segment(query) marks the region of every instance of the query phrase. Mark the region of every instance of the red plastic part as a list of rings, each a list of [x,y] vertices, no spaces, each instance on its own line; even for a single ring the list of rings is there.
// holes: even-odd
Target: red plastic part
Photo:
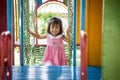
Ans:
[[[84,32],[82,32],[81,35],[81,72],[80,77],[81,75],[81,80],[87,80],[87,34]]]
[[[4,31],[6,32],[2,32],[0,36],[0,79],[3,80],[4,80],[5,77],[6,79],[7,80],[11,80],[11,65],[12,67],[11,59],[12,55],[11,54],[11,47],[12,49],[11,45],[12,47],[11,43],[12,45],[11,40],[11,35],[9,31]]]

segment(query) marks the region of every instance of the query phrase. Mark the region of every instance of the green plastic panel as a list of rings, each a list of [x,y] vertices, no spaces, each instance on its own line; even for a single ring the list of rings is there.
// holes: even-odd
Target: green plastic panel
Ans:
[[[120,0],[104,0],[104,8],[103,23],[103,35],[102,50],[102,59],[103,57],[102,61],[103,59],[102,64],[102,73],[103,77],[102,75],[103,79],[101,80],[120,80],[120,61],[119,63],[120,59]]]

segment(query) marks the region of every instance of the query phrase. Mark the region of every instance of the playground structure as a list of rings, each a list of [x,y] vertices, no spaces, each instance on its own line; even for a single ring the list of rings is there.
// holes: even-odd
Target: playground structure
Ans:
[[[0,80],[8,80],[15,79],[15,77],[16,76],[18,76],[13,72],[15,71],[11,71],[15,69],[13,66],[13,69],[12,68],[13,61],[11,60],[13,59],[12,48],[13,48],[12,45],[11,35],[10,32],[6,31],[4,33],[3,31],[0,37],[0,44],[1,42],[0,48],[0,52],[1,52],[0,56],[1,56],[0,60],[1,68],[0,66],[1,70],[0,68],[1,75],[0,76]],[[82,36],[81,41],[82,42],[81,49],[82,54],[81,59],[82,57],[81,65],[81,75],[80,74],[79,76],[80,73],[78,72],[80,71],[76,72],[79,73],[79,74],[77,75],[73,73],[72,72],[70,76],[70,73],[69,76],[66,76],[62,75],[66,78],[61,78],[64,79],[71,79],[73,78],[67,78],[65,77],[70,77],[72,74],[73,74],[75,75],[73,79],[76,79],[74,80],[78,79],[76,80],[80,79],[80,76],[81,76],[81,79],[82,80],[86,80],[87,78],[87,68],[86,53],[87,43],[86,45],[87,41],[87,37],[86,33],[82,32],[81,31]],[[59,67],[58,67],[54,68],[54,67],[52,68],[58,72],[59,70]],[[47,74],[49,74],[45,72],[47,71],[41,71],[42,74],[42,72]],[[67,67],[66,67],[62,66],[64,67],[60,67],[64,69],[65,68],[67,68]],[[12,79],[12,74],[14,74],[16,75],[14,76],[13,77]],[[71,68],[68,67],[68,69],[70,69],[70,71],[72,71]],[[77,70],[78,70],[80,70],[80,67],[79,66]],[[48,79],[51,79],[49,76]],[[67,69],[67,73],[69,72]],[[20,75],[19,73],[18,77]],[[45,67],[44,70],[46,69]],[[58,68],[58,70],[56,69],[57,68]],[[44,76],[43,79],[45,78]],[[55,79],[54,76],[53,78]],[[38,78],[33,78],[36,79]],[[51,67],[50,69],[52,69]],[[51,74],[53,74],[52,72]],[[76,71],[76,68],[75,69]]]
[[[94,27],[94,26],[90,28],[90,26],[89,28],[87,24],[85,28],[85,9],[87,8],[83,7],[82,9],[84,10],[82,12],[83,16],[82,21],[80,23],[82,24],[77,24],[80,22],[78,22],[80,19],[80,17],[77,17],[76,19],[76,16],[79,16],[75,14],[80,14],[80,12],[79,7],[81,6],[77,6],[80,4],[80,1],[75,2],[77,1],[75,0],[74,2],[74,12],[73,10],[73,8],[70,3],[72,2],[69,2],[68,9],[68,11],[71,11],[75,13],[73,13],[69,14],[68,20],[70,20],[69,22],[71,26],[70,26],[72,30],[71,30],[73,41],[70,45],[73,44],[72,47],[73,45],[73,54],[74,52],[73,58],[74,56],[73,61],[73,66],[76,66],[76,43],[79,43],[82,47],[82,36],[81,38],[80,36],[80,25],[83,26],[82,29],[83,30],[88,33],[87,34],[88,38],[88,42],[91,40],[90,34],[91,36],[91,31],[87,31],[89,30]],[[20,28],[21,29],[21,33],[19,34],[21,34],[20,38],[21,36],[20,42],[21,40],[21,49],[20,47],[21,55],[21,66],[24,66],[24,62],[25,58],[24,60],[25,57],[23,56],[26,51],[23,50],[28,50],[29,53],[30,48],[28,49],[24,49],[28,46],[30,45],[26,45],[25,41],[28,41],[29,43],[29,38],[31,37],[26,35],[26,30],[25,28],[30,28],[26,26],[30,26],[25,23],[27,23],[29,19],[28,18],[28,14],[27,12],[29,11],[25,11],[26,10],[30,10],[28,9],[29,7],[30,6],[23,5],[23,4],[22,0],[21,0],[21,4],[19,5],[24,6],[26,7],[24,8],[23,6],[22,9],[23,11],[24,9],[23,13],[21,10],[21,26],[25,26]],[[97,66],[101,66],[101,62],[100,64],[101,59],[98,59],[96,62],[95,60],[94,62],[94,57],[92,56],[95,54],[90,55],[91,54],[89,50],[89,55],[89,56],[84,55],[86,54],[81,53],[81,61],[83,61],[84,63],[81,62],[81,71],[79,72],[82,72],[78,74],[80,78],[80,74],[81,75],[81,79],[85,80],[86,78],[87,80],[87,72],[86,68],[87,70],[86,66],[89,65]],[[75,70],[77,69],[73,69],[73,71],[75,71],[73,75],[74,75],[74,80],[78,79],[76,76],[75,78],[76,74],[75,75],[76,71]],[[98,46],[96,50],[99,53],[94,55],[98,55],[101,53],[99,52],[100,48]],[[84,49],[89,49],[94,50],[90,47],[87,47],[87,48]],[[12,34],[12,28],[8,27],[11,32]],[[31,24],[35,26],[36,26],[36,20],[35,23]],[[83,51],[81,46],[81,51],[85,52],[85,53],[88,51]],[[19,25],[18,24],[16,20],[16,24],[15,26]],[[97,44],[100,44],[100,41],[96,40],[98,41]],[[90,44],[91,43],[87,43],[89,44],[89,46],[92,44],[94,44],[92,43]],[[37,9],[35,7],[33,11]],[[16,30],[16,36],[18,32]],[[27,4],[27,0],[26,2],[23,2]],[[83,4],[87,3],[85,2],[83,2]],[[37,31],[35,27],[34,29],[36,31]],[[97,31],[93,29],[94,30],[93,32]],[[87,59],[87,60],[83,60],[85,59],[87,58]],[[75,8],[76,3],[77,5]],[[97,26],[101,27],[100,25]],[[18,39],[18,37],[15,38]],[[34,19],[36,18],[31,18]],[[79,26],[79,27],[75,27],[78,26]],[[75,31],[77,30],[78,32]],[[24,32],[25,30],[25,33],[22,32]],[[85,34],[86,37],[86,32]],[[77,34],[77,39],[76,37]],[[85,57],[86,57],[86,58],[82,58]],[[15,69],[14,66],[13,68]],[[91,5],[90,3],[89,5]],[[82,5],[84,6],[86,5]],[[23,14],[24,11],[24,15]],[[81,39],[80,41],[80,37]],[[37,43],[36,45],[38,45]],[[90,57],[91,55],[92,57]],[[89,58],[90,60],[88,60]],[[76,12],[77,11],[79,12]],[[33,21],[34,23],[34,20]],[[93,58],[93,59],[91,59],[92,58]]]
[[[84,21],[84,22],[80,22],[80,20],[81,18],[80,17],[81,16],[80,13],[81,11],[80,11],[80,7],[82,3],[79,1],[76,2],[77,4],[76,4],[77,6],[76,6],[76,10],[77,11],[76,14],[73,14],[76,15],[77,18],[76,18],[76,22],[77,24],[75,24],[76,25],[76,28],[78,32],[77,31],[75,36],[77,36],[77,38],[75,37],[76,38],[76,42],[78,44],[80,43],[80,38],[79,37],[80,37],[80,31],[79,30],[80,29],[80,24],[81,26],[86,26],[84,28],[81,28],[85,30],[85,32],[87,32],[89,38],[88,38],[88,44],[90,44],[88,45],[88,49],[89,51],[88,51],[88,54],[89,56],[87,56],[88,58],[87,60],[88,60],[88,65],[91,65],[91,66],[101,66],[101,29],[102,27],[101,26],[102,26],[102,1],[97,1],[97,2],[95,2],[93,1],[93,2],[89,2],[89,1],[84,2],[84,4],[87,3],[86,8],[84,6],[83,9],[84,11],[82,11],[83,12],[86,13],[86,17],[84,16],[83,20],[81,20],[81,21]],[[4,22],[8,22],[8,24],[10,24],[10,25],[8,25],[7,30],[9,30],[12,34],[13,35],[13,28],[15,28],[15,27],[12,27],[14,25],[14,26],[18,26],[18,22],[20,22],[19,25],[24,26],[24,22],[23,21],[24,19],[23,18],[25,18],[26,19],[26,17],[24,17],[25,15],[23,16],[23,13],[22,10],[24,10],[24,8],[23,7],[21,7],[22,9],[21,9],[21,12],[19,13],[19,16],[21,16],[21,19],[23,19],[23,20],[20,20],[20,19],[16,19],[16,22],[13,22],[12,20],[15,20],[13,19],[14,16],[12,15],[13,13],[12,5],[13,5],[12,0],[11,0],[11,2],[9,2],[10,4],[7,5],[11,7],[8,8],[8,14],[11,14],[8,16],[8,19],[4,18],[9,21],[6,21],[4,20]],[[95,9],[95,14],[93,15],[92,13],[94,9],[93,8],[94,8],[94,6],[96,6],[96,9]],[[19,37],[21,37],[21,39],[20,40],[21,42],[25,42],[23,41],[23,37],[19,35]],[[23,27],[20,28],[20,30],[24,30]],[[22,35],[23,33],[22,33],[23,31],[21,31],[21,33],[19,33],[20,34]],[[22,3],[18,5],[20,5],[23,6],[23,4]],[[19,9],[15,11],[19,11],[20,10],[20,6]],[[93,41],[93,37],[95,37],[94,41]],[[21,43],[23,47],[24,43]],[[27,36],[28,38],[25,39],[29,39],[29,36]],[[70,9],[72,9],[72,7],[70,6]],[[71,19],[67,19],[73,21],[73,19],[72,20]],[[70,24],[73,25],[71,24],[72,22],[69,22]],[[81,23],[84,23],[84,25],[81,24]],[[18,33],[16,30],[15,33]],[[96,4],[101,3],[99,5]],[[84,21],[84,17],[86,20]],[[27,19],[25,23],[27,23]],[[3,28],[1,30],[3,29],[4,30],[5,27]],[[73,30],[71,32],[73,34]],[[92,45],[94,48],[91,47]],[[24,51],[20,52],[23,53]],[[71,10],[68,10],[68,11],[71,11]],[[27,11],[24,11],[24,12],[27,12]],[[32,17],[32,19],[35,19]],[[7,24],[7,23],[4,23],[4,24]],[[24,35],[24,38],[26,35]],[[17,44],[14,44],[14,45],[17,45]],[[20,57],[23,58],[23,56]],[[98,59],[96,60],[97,57]],[[16,16],[18,16],[17,14]],[[18,39],[17,37],[16,39]],[[24,49],[22,49],[23,51]],[[69,6],[68,9],[69,9]],[[26,9],[29,10],[29,9]],[[96,15],[96,16],[93,16]],[[36,24],[33,24],[36,25]],[[100,46],[97,46],[100,45]],[[89,16],[91,16],[89,17]],[[98,25],[98,24],[100,24]],[[29,27],[29,25],[28,26]],[[96,27],[96,26],[98,26]],[[34,30],[36,30],[34,29]],[[18,31],[20,31],[18,30]],[[25,32],[27,32],[25,31]],[[96,40],[96,39],[98,39]],[[22,48],[24,48],[22,47]],[[85,6],[85,5],[84,5]],[[17,8],[17,7],[16,7]],[[11,9],[12,9],[12,10]],[[27,14],[26,14],[27,15]],[[6,16],[5,16],[6,17]],[[68,18],[69,18],[69,17]],[[74,19],[75,20],[75,19]],[[34,20],[33,21],[34,21]],[[35,21],[36,22],[36,21]],[[85,22],[86,21],[86,22]],[[89,22],[89,23],[88,23]],[[13,24],[14,23],[14,24]],[[6,25],[7,26],[7,25]],[[26,30],[26,29],[25,29]],[[18,35],[18,34],[17,35]],[[94,35],[93,34],[94,34]],[[15,36],[14,36],[15,37]],[[93,45],[94,45],[94,46]],[[95,46],[95,47],[94,47]],[[96,49],[95,49],[96,48]]]

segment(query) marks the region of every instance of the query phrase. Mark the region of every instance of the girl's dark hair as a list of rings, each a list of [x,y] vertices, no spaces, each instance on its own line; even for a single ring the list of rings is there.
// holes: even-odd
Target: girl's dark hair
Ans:
[[[57,35],[64,33],[63,32],[62,23],[61,19],[57,18],[58,17],[54,17],[50,19],[48,23],[47,33],[51,34],[50,30],[50,26],[55,24],[59,25],[60,29],[60,31]]]

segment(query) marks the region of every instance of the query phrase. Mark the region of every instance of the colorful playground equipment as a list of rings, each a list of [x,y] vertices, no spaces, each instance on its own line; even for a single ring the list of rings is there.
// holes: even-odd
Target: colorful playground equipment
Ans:
[[[116,80],[120,80],[119,71],[120,73],[119,68],[120,64],[116,61],[120,61],[119,55],[120,51],[119,49],[120,47],[120,30],[120,15],[119,17],[120,12],[119,7],[120,9],[119,0],[76,0],[77,8],[76,11],[76,15],[77,17],[73,19],[77,19],[76,20],[76,30],[79,31],[81,23],[81,13],[84,11],[81,11],[82,7],[81,9],[82,2],[80,1],[86,1],[85,11],[85,19],[86,17],[85,24],[85,31],[87,34],[88,43],[87,48],[87,67],[88,65],[87,72],[87,76],[88,80]],[[0,0],[0,24],[0,33],[7,30],[11,32],[13,34],[14,33],[24,34],[22,33],[25,27],[24,26],[24,11],[25,13],[23,6],[25,7],[30,7],[26,5],[24,6],[24,2],[26,2],[25,4],[30,1],[39,1],[38,4],[39,4],[43,3],[41,2],[42,0]],[[14,76],[15,73],[20,74],[17,72],[20,72],[20,68],[23,72],[27,72],[29,69],[34,71],[35,67],[31,69],[24,66],[19,66],[19,68],[12,66],[12,71],[14,71],[12,76]],[[0,52],[0,80],[3,80],[1,75],[4,75],[4,71],[3,74],[1,71],[3,71],[2,67],[4,66],[4,59],[1,63],[1,59],[3,59]],[[78,33],[75,35],[77,38],[77,43],[80,43],[80,32],[76,32]],[[102,79],[101,78],[101,74],[97,74],[100,72],[102,67]],[[68,0],[61,0],[66,4]],[[17,5],[17,4],[20,6],[18,7],[14,7],[13,9],[13,5]],[[22,46],[22,50],[21,48],[20,50],[22,54],[24,51]],[[74,8],[69,5],[70,7],[67,9],[72,9]],[[23,36],[21,40],[21,42],[24,42]],[[3,40],[2,42],[0,39],[0,45],[2,45]],[[16,29],[17,27],[18,31],[12,31]],[[16,15],[17,19],[13,19]],[[19,29],[18,28],[17,26],[20,26],[21,29]],[[21,76],[23,77],[28,76],[27,73],[25,76]],[[68,19],[71,20],[70,24],[74,20]],[[21,56],[22,60],[24,57],[25,56]],[[20,3],[15,4],[15,2],[19,2]],[[21,30],[23,30],[22,32],[18,33]],[[18,38],[18,36],[17,34],[16,41]],[[20,43],[22,44],[23,47],[24,45],[24,43]],[[75,0],[74,0],[70,0],[74,2]],[[14,13],[14,8],[16,12]],[[58,1],[59,0],[55,0],[53,1]],[[18,12],[17,16],[16,13],[17,12]],[[21,36],[19,34],[19,36],[20,38]],[[48,0],[45,0],[45,1],[49,1]],[[71,10],[67,10],[70,11],[71,13]],[[52,1],[53,0],[49,0],[50,1]],[[29,10],[29,8],[26,9]],[[17,20],[16,21],[16,22],[13,21]],[[37,67],[36,71],[38,69]],[[18,71],[15,70],[18,69]],[[83,75],[85,74],[83,73],[82,73]],[[17,76],[20,77],[20,76],[21,75]],[[77,68],[76,71],[78,70]],[[93,73],[95,74],[90,74]],[[0,49],[1,51],[1,47]]]
[[[0,79],[3,80],[8,80],[15,79],[14,77],[17,76],[17,73],[13,73],[15,72],[11,70],[13,70],[16,68],[14,66],[13,69],[12,68],[12,58],[13,54],[11,53],[12,47],[11,35],[10,32],[6,31],[7,32],[2,32],[2,34],[0,36],[0,44],[1,42],[0,49],[0,53],[1,51],[0,57],[1,55],[0,60],[0,65],[1,63],[0,67],[1,65],[0,72],[1,72]],[[87,43],[86,45],[87,41],[87,37],[86,33],[82,32],[81,33],[82,36],[81,37],[82,46],[81,44],[81,53],[82,51],[81,56],[82,59],[81,64],[81,70],[80,72],[80,67],[77,67],[77,69],[75,68],[76,71],[72,73],[70,73],[72,74],[68,76],[72,76],[73,73],[74,77],[70,77],[72,78],[62,75],[65,77],[61,79],[68,79],[66,80],[70,79],[74,79],[76,80],[80,79],[80,73],[81,75],[81,80],[87,80],[87,68],[86,55]],[[69,71],[67,71],[67,69],[70,70],[72,72],[72,68],[73,67],[63,67],[65,66],[61,67],[61,69],[64,69],[63,72],[66,70],[68,74]],[[52,67],[54,68],[52,69],[51,67],[50,69],[55,71],[56,69],[58,72],[60,67]],[[12,79],[12,74],[15,74],[15,76],[13,76],[13,78]],[[18,75],[18,76],[22,77],[23,76]],[[44,74],[46,71],[43,71]],[[49,74],[47,73],[43,75]],[[50,77],[47,78],[50,79]],[[19,71],[18,73],[20,74]],[[66,69],[64,68],[68,68]],[[74,71],[74,67],[73,69]],[[53,74],[52,72],[51,74]],[[61,74],[63,74],[62,72]],[[76,74],[77,72],[77,76]],[[24,75],[23,73],[22,75]],[[42,71],[41,72],[42,74]]]
[[[88,65],[96,66],[101,66],[101,62],[100,64],[101,59],[93,60],[100,57],[99,55],[102,53],[100,52],[99,52],[101,48],[99,47],[95,47],[98,43],[99,45],[101,41],[97,40],[91,43],[90,40],[94,39],[93,36],[95,37],[97,37],[96,36],[101,38],[100,34],[100,30],[99,30],[95,28],[96,24],[98,23],[94,23],[95,25],[93,26],[92,27],[94,20],[95,17],[93,16],[92,18],[88,16],[91,16],[91,14],[89,14],[89,10],[91,11],[91,7],[89,8],[88,7],[86,8],[86,0],[81,0],[83,2],[79,2],[81,1],[79,0],[69,0],[67,5],[68,7],[68,22],[70,26],[71,32],[71,36],[73,41],[69,44],[69,50],[67,47],[67,51],[71,54],[73,50],[73,55],[69,54],[67,54],[68,56],[68,60],[70,64],[69,65],[71,66],[65,67],[61,66],[46,68],[48,71],[40,71],[45,67],[41,66],[37,67],[38,66],[32,66],[34,67],[29,66],[30,61],[30,57],[33,57],[32,63],[36,63],[34,64],[38,63],[33,61],[38,57],[38,59],[42,59],[43,54],[42,55],[38,55],[39,54],[39,50],[42,54],[43,52],[45,47],[45,46],[38,45],[37,40],[38,39],[34,39],[32,46],[30,43],[30,35],[27,34],[27,29],[31,29],[34,31],[39,32],[36,30],[38,30],[36,18],[37,17],[36,13],[38,6],[39,3],[36,2],[36,0],[32,0],[33,2],[31,3],[36,5],[32,5],[32,12],[30,13],[34,15],[30,16],[29,15],[29,0],[24,2],[23,0],[19,0],[21,1],[20,3],[16,0],[13,1],[15,1],[14,3],[16,6],[14,6],[15,10],[14,16],[16,19],[16,21],[12,22],[11,20],[12,20],[10,16],[8,16],[8,22],[10,22],[9,24],[11,23],[11,25],[9,25],[8,26],[8,30],[11,31],[12,34],[14,34],[14,38],[16,42],[15,41],[14,46],[19,46],[20,48],[20,65],[19,67],[13,66],[9,69],[12,69],[12,75],[10,74],[11,75],[13,80],[16,79],[28,79],[32,78],[29,76],[31,76],[35,79],[40,79],[41,77],[42,76],[38,76],[38,78],[34,77],[38,75],[45,74],[50,76],[48,78],[51,79],[50,77],[51,76],[56,79],[59,77],[63,77],[61,78],[64,79],[66,74],[67,80],[73,79],[74,80],[92,80],[97,78],[99,80],[101,76],[99,73],[97,77],[96,77],[89,75]],[[76,45],[80,46],[81,52],[81,64],[80,66],[76,66]],[[2,79],[6,79],[8,80],[10,78],[7,78],[6,72],[5,72],[1,70],[4,73],[0,75],[4,75],[5,77],[2,76]],[[31,73],[36,72],[39,68],[39,71],[37,72],[41,74],[35,74],[34,75],[33,77]],[[14,23],[14,27],[15,31],[12,32],[13,28],[11,26],[12,24],[13,23]],[[73,56],[73,65],[71,65],[71,60],[70,60]],[[95,54],[94,54],[93,49],[99,53]],[[10,13],[11,9],[9,7],[8,9],[8,13]],[[86,14],[86,10],[87,8],[87,18],[86,20],[85,14]],[[91,44],[95,44],[94,48],[91,47]],[[93,33],[94,32],[99,32],[94,36]],[[20,41],[19,45],[15,43],[18,41]],[[91,6],[91,4],[92,3],[87,2],[89,3],[88,5]],[[4,61],[2,57],[1,59],[1,64],[3,60]],[[56,73],[56,72],[57,69],[60,73]],[[101,30],[101,27],[102,26],[98,25]],[[56,76],[53,74],[55,71],[56,75]],[[80,11],[80,5],[81,7],[82,10]],[[66,73],[66,72],[70,73],[69,75],[67,74]],[[1,41],[0,39],[0,43],[4,43]],[[7,4],[10,6],[13,6],[9,4]],[[30,54],[32,53],[37,53],[35,54]],[[37,55],[37,57],[32,55]],[[100,68],[99,70],[95,70],[99,72]],[[21,12],[17,11],[20,10],[21,10]],[[18,6],[18,2],[19,4],[19,8]],[[102,18],[98,18],[96,19],[100,19]],[[87,21],[90,20],[89,23]],[[98,22],[100,21],[95,20]],[[89,71],[93,72],[92,70]],[[46,3],[50,1],[45,2]],[[97,44],[94,43],[97,42]],[[0,54],[0,55],[4,55],[2,54]],[[17,72],[18,70],[19,72],[19,73]],[[23,72],[27,71],[26,72],[26,73]],[[8,71],[7,75],[9,73]],[[57,3],[59,2],[58,0]],[[74,7],[73,5],[74,2]],[[83,5],[80,4],[85,4]],[[87,22],[86,24],[85,21]],[[30,24],[31,26],[28,25]],[[82,29],[83,31],[80,30]],[[28,76],[30,77],[25,77]],[[70,76],[72,77],[67,77]],[[37,0],[39,1],[41,0]],[[80,20],[81,18],[81,22]],[[29,71],[30,69],[30,73]]]

